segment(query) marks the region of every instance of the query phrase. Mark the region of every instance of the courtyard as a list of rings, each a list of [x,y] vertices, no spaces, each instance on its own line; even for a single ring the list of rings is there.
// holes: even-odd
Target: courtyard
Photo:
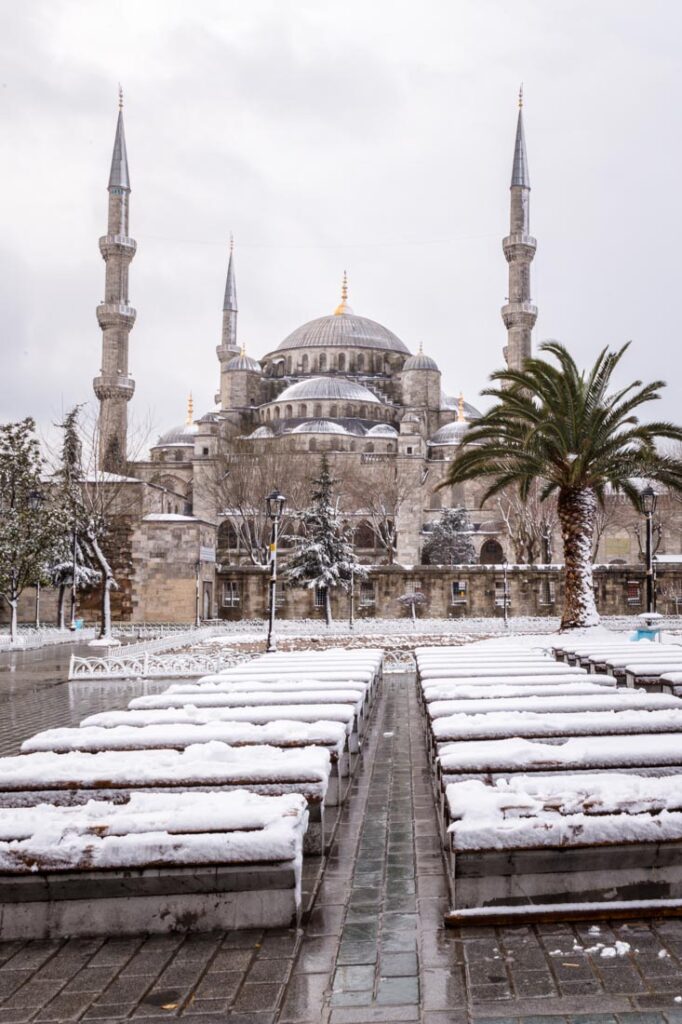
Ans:
[[[320,873],[314,859],[308,859],[304,879],[305,911],[301,928],[186,935],[0,943],[0,1024],[89,1020],[109,1022],[143,1018],[151,1021],[186,1018],[199,1024],[288,1024],[323,1021],[331,1024],[412,1021],[428,1024],[554,1022],[661,1024],[682,1021],[682,924],[674,919],[619,922],[554,923],[498,928],[446,929],[447,892],[423,730],[413,673],[399,672],[386,675],[348,799],[338,813],[335,836]],[[77,724],[85,715],[126,706],[133,696],[165,690],[168,680],[66,682],[69,655],[84,651],[68,646],[0,655],[0,754],[16,754],[23,739],[40,729]]]

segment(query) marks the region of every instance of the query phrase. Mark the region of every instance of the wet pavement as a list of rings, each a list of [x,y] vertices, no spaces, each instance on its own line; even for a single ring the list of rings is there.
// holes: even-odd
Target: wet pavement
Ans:
[[[150,1022],[181,1018],[192,1024],[346,1024],[411,1021],[427,1024],[560,1024],[682,1024],[682,924],[675,920],[530,926],[445,930],[441,921],[448,902],[424,742],[424,731],[412,677],[387,677],[357,773],[320,880],[319,862],[310,858],[304,873],[307,912],[301,929],[202,935],[92,939],[0,944],[0,1024],[88,1020],[108,1023],[141,1018]],[[0,752],[15,752],[21,739],[40,728],[77,723],[86,713],[126,705],[133,694],[162,690],[167,683],[63,682],[70,649],[15,654],[14,672],[0,662]]]

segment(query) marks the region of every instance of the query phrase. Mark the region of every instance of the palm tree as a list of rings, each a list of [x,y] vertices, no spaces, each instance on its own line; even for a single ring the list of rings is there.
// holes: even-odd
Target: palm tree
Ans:
[[[546,342],[540,350],[554,357],[558,365],[541,358],[526,359],[522,369],[498,371],[490,379],[499,384],[482,392],[496,400],[494,405],[466,431],[461,451],[451,465],[444,486],[482,477],[491,479],[480,504],[509,486],[518,488],[521,498],[525,500],[535,479],[541,483],[541,501],[556,492],[564,550],[565,582],[562,629],[596,625],[599,620],[594,598],[592,576],[592,541],[596,512],[608,490],[622,493],[636,505],[639,498],[637,478],[660,482],[675,490],[682,490],[682,460],[657,450],[658,439],[682,440],[682,428],[668,422],[641,423],[636,413],[641,406],[660,397],[663,380],[644,385],[639,381],[610,392],[611,378],[628,346],[616,351],[602,350],[590,372],[580,371],[564,346],[557,342]]]

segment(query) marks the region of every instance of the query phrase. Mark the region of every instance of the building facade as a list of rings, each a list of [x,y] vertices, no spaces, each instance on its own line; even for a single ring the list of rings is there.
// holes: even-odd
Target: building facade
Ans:
[[[480,509],[478,484],[440,489],[469,423],[481,414],[426,352],[413,350],[389,328],[352,310],[345,271],[337,308],[298,327],[257,359],[239,344],[235,253],[230,243],[219,345],[216,403],[196,416],[190,399],[185,422],[161,434],[146,459],[132,462],[127,459],[127,404],[135,391],[127,355],[136,313],[129,300],[129,268],[137,246],[130,235],[131,186],[122,112],[119,108],[110,174],[107,234],[99,240],[105,266],[105,300],[96,310],[102,333],[102,364],[93,386],[99,402],[99,458],[109,486],[135,489],[135,512],[130,517],[128,608],[130,618],[149,621],[263,614],[262,583],[268,525],[263,520],[263,495],[274,486],[289,492],[290,530],[284,537],[283,554],[296,537],[295,515],[325,452],[338,481],[342,512],[354,530],[357,553],[386,577],[386,607],[410,582],[410,574],[423,560],[425,542],[445,507],[467,507],[477,561],[488,566],[519,562],[522,547],[512,525],[514,509],[497,506]],[[508,367],[519,368],[529,354],[537,310],[532,301],[531,266],[537,244],[530,232],[530,181],[520,96],[510,186],[510,228],[502,243],[509,274],[509,294],[501,314],[508,335],[504,354]],[[637,532],[625,511],[615,528],[605,523],[597,556],[619,563],[638,562]],[[560,547],[555,523],[546,520],[538,550],[528,546],[524,561],[549,562]],[[482,613],[489,584],[489,570],[481,571],[466,593],[480,593],[474,613]],[[474,608],[469,600],[453,604],[440,597],[432,603],[441,615]],[[306,614],[312,597],[298,599],[282,594],[280,600]],[[452,594],[452,571],[448,569],[444,594]],[[425,579],[434,580],[440,570],[431,566]],[[671,541],[670,551],[679,551],[681,536]],[[542,590],[554,604],[555,586]]]

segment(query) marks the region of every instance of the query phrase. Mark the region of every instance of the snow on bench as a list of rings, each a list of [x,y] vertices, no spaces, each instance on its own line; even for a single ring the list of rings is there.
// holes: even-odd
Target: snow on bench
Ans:
[[[47,752],[0,758],[0,807],[34,806],[41,803],[64,805],[82,804],[93,798],[121,803],[127,801],[132,791],[225,791],[238,788],[269,796],[296,793],[303,795],[308,803],[310,822],[305,838],[305,852],[320,853],[325,849],[324,812],[331,771],[330,751],[320,747],[285,749],[265,745],[260,747],[233,747],[214,741],[189,747],[184,750],[142,750],[134,753],[115,751],[96,753],[75,752],[62,754]]]
[[[597,691],[607,689],[612,690],[616,689],[616,679],[606,674],[590,676],[585,673],[582,677],[564,676],[515,676],[506,681],[507,677],[498,677],[445,680],[447,679],[427,680],[422,683],[421,691],[423,699],[427,703],[435,699],[457,699],[462,689],[472,689],[483,693],[501,686],[510,686],[520,691],[526,691],[532,694],[540,689],[557,690],[563,687],[572,692],[578,692],[577,687],[597,687]],[[584,692],[595,692],[592,688]]]
[[[321,694],[317,691],[314,702],[310,694],[301,693],[298,700],[288,700],[289,694],[268,694],[270,701],[261,700],[264,694],[243,698],[239,695],[236,702],[231,701],[229,694],[203,695],[175,694],[162,694],[134,699],[128,704],[131,710],[158,710],[191,708],[196,710],[222,712],[213,716],[224,720],[252,722],[256,724],[264,724],[271,720],[326,721],[341,721],[347,724],[350,752],[355,754],[359,751],[364,730],[362,699],[356,691],[347,691],[345,702],[343,691],[334,691],[333,696],[340,699],[334,702],[331,693]]]
[[[296,694],[305,689],[309,690],[334,692],[339,690],[339,683],[335,681],[322,681],[318,679],[302,679],[299,675],[299,681],[283,681],[279,682],[223,679],[219,677],[207,677],[194,683],[189,681],[171,685],[165,692],[169,694],[185,693],[190,694],[242,693],[246,692],[255,693],[270,692],[278,694]],[[343,691],[357,691],[358,700],[363,699],[368,711],[372,705],[373,690],[372,685],[366,682],[355,681],[343,683]]]
[[[507,684],[497,684],[490,686],[466,683],[458,684],[447,683],[427,687],[421,692],[422,702],[426,704],[442,699],[460,700],[465,699],[493,699],[509,697],[601,695],[607,691],[616,689],[616,680],[612,677],[605,677],[610,681],[605,684],[601,682],[544,683],[535,686]]]
[[[667,904],[682,903],[682,791],[677,778],[651,778],[634,775],[605,774],[600,776],[516,777],[489,785],[474,780],[447,786],[448,852],[453,907],[448,923],[468,923],[540,918],[569,909],[571,917],[590,916],[617,908],[618,916],[660,911]]]
[[[673,732],[682,733],[682,703],[677,710],[642,710],[626,709],[622,710],[539,713],[534,711],[501,711],[477,715],[456,714],[433,722],[434,737],[440,745],[445,741],[439,734],[439,726],[446,720],[446,741],[466,741],[516,737],[529,738],[545,738],[590,735],[624,735],[636,733],[660,733]]]
[[[483,780],[516,773],[561,771],[566,772],[607,770],[628,772],[646,769],[646,774],[669,775],[682,773],[682,732],[659,735],[630,734],[625,742],[621,736],[590,736],[560,740],[553,744],[519,738],[453,743],[441,749],[438,759],[438,767],[441,791],[447,784],[465,778],[482,776]]]
[[[474,678],[509,678],[519,676],[543,676],[584,677],[586,674],[584,670],[577,667],[566,666],[549,661],[536,666],[524,664],[477,667],[473,666],[460,668],[450,665],[437,668],[420,669],[419,674],[422,683],[437,679]]]
[[[133,794],[125,806],[95,800],[80,806],[0,809],[0,939],[6,940],[71,936],[201,931],[294,926],[300,919],[302,843],[308,820],[306,800],[300,795],[269,797],[238,790],[226,793]]]
[[[629,662],[625,667],[625,679],[627,687],[640,687],[661,686],[661,676],[667,673],[682,672],[682,654],[673,660],[660,662],[656,661]]]
[[[676,672],[667,672],[663,673],[660,679],[661,691],[665,693],[669,693],[679,697],[682,693],[682,671]]]
[[[674,665],[682,665],[682,652],[669,652],[665,650],[665,645],[658,645],[654,652],[652,643],[647,651],[640,654],[633,652],[624,652],[601,654],[592,654],[585,660],[585,664],[591,674],[600,671],[607,671],[620,679],[624,678],[626,665],[651,664],[649,663],[661,664],[666,663],[670,665],[672,671]]]
[[[350,771],[347,749],[348,741],[346,724],[340,722],[320,721],[309,723],[290,721],[274,721],[263,724],[227,721],[187,721],[174,724],[134,725],[117,725],[112,722],[110,727],[89,726],[84,723],[80,728],[59,728],[43,731],[24,741],[21,748],[23,753],[41,752],[68,753],[74,751],[93,753],[104,751],[184,750],[196,744],[219,742],[234,747],[248,748],[258,757],[258,750],[265,746],[286,749],[298,749],[312,746],[325,748],[329,752],[332,768],[327,793],[327,803],[331,806],[344,798]],[[113,712],[105,714],[127,714]]]

